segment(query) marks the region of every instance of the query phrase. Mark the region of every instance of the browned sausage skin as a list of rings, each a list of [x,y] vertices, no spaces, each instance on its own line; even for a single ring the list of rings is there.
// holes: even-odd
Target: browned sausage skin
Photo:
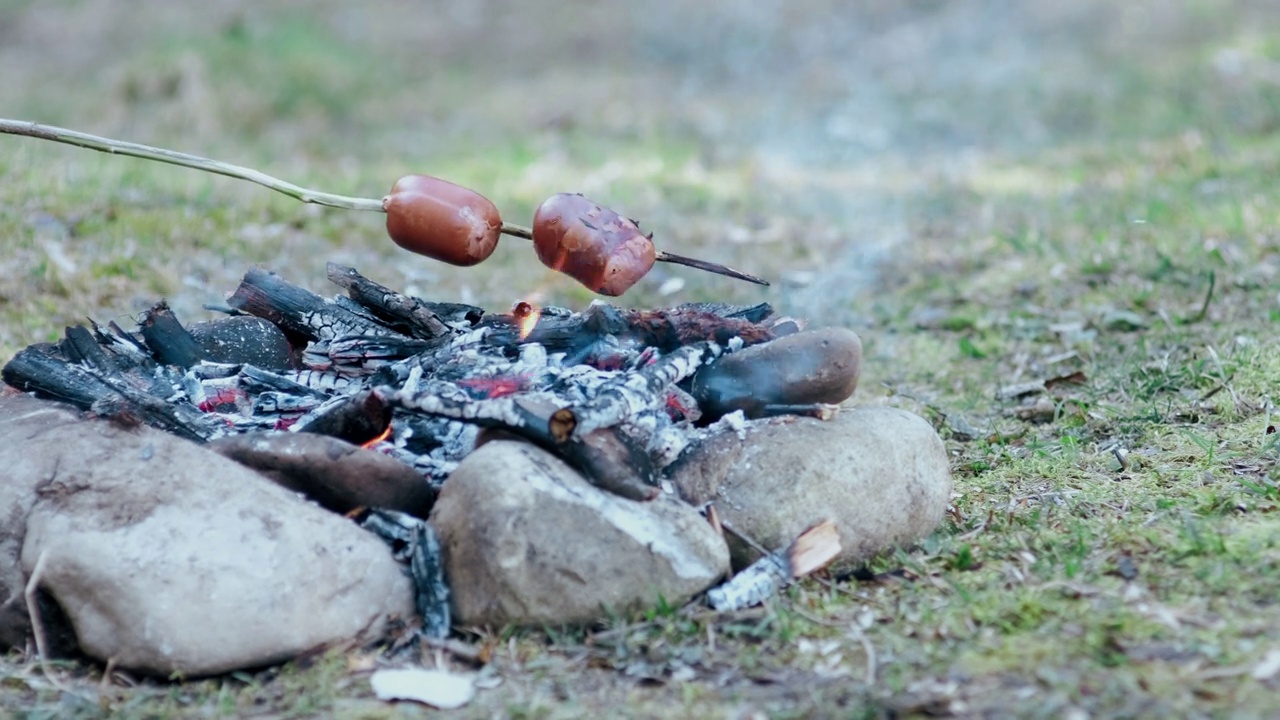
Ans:
[[[387,232],[395,243],[406,250],[458,266],[470,266],[482,262],[490,256],[496,247],[502,227],[499,211],[491,201],[474,191],[434,177],[414,174],[400,178],[382,202],[387,216]]]
[[[533,240],[538,257],[544,265],[571,276],[593,291],[606,296],[619,296],[651,270],[656,258],[656,252],[651,238],[640,231],[636,223],[578,194],[563,193],[552,196],[539,207],[535,215],[533,227]]]

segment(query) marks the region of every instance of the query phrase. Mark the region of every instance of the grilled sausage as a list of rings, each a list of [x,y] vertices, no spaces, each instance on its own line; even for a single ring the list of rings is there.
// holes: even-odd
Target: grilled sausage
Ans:
[[[656,260],[656,250],[650,237],[641,232],[636,223],[578,194],[563,193],[551,197],[540,206],[535,215],[532,234],[537,255],[544,265],[573,277],[592,291],[608,296],[620,296],[649,271]]]
[[[475,191],[427,175],[407,175],[396,182],[389,195],[383,198],[383,208],[387,215],[387,233],[396,244],[407,250],[458,266],[471,266],[486,260],[495,249],[500,235],[502,223],[498,209],[492,202]]]

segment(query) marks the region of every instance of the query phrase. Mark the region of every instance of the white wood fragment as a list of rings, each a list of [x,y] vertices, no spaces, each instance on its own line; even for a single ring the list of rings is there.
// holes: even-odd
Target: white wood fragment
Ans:
[[[407,700],[419,702],[440,709],[455,709],[468,703],[475,696],[475,680],[473,676],[418,668],[386,669],[375,671],[370,679],[374,693],[380,700]]]

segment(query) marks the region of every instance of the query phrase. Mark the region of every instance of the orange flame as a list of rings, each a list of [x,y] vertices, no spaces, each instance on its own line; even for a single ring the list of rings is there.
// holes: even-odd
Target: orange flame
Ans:
[[[393,429],[389,423],[386,428],[377,436],[361,444],[360,448],[370,449],[376,446],[390,437]]]
[[[534,304],[527,301],[519,301],[512,307],[512,313],[518,328],[519,340],[525,340],[535,328],[541,316],[541,310]]]

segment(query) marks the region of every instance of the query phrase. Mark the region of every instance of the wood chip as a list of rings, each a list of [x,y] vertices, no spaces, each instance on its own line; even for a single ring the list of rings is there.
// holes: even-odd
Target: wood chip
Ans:
[[[408,700],[422,703],[440,709],[453,709],[461,707],[471,701],[475,694],[475,681],[473,676],[416,668],[388,669],[376,671],[370,679],[374,693],[380,700]]]

